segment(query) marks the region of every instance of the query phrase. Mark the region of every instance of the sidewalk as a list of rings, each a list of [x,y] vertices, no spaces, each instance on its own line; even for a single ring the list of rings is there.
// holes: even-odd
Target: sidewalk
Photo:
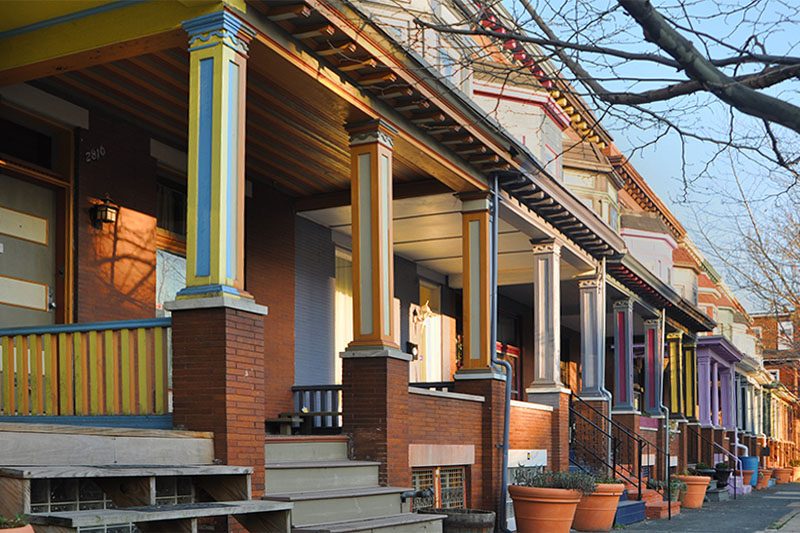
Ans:
[[[681,513],[670,520],[649,520],[625,527],[626,531],[713,533],[745,532],[752,533],[770,533],[778,531],[782,533],[800,533],[800,483],[793,483],[786,485],[777,485],[771,488],[722,502],[705,502],[702,509],[681,509]]]

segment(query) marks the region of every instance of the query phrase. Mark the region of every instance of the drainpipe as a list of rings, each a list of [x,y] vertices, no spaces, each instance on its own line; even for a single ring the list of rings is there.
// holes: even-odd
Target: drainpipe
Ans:
[[[663,404],[664,393],[664,379],[662,370],[661,374],[662,388],[662,395],[660,399],[660,410],[665,414],[665,438],[664,449],[666,453],[665,456],[664,473],[665,477],[665,486],[668,504],[668,517],[671,521],[671,496],[670,473],[669,474],[671,456],[670,455],[670,412],[668,407]],[[659,349],[662,355],[662,369],[663,364],[665,337],[665,325],[666,310],[662,308],[661,312],[660,343]]]
[[[506,371],[506,384],[504,410],[504,420],[502,450],[502,465],[500,495],[499,524],[502,533],[510,533],[507,527],[507,500],[510,412],[512,369],[510,362],[498,359],[496,347],[497,340],[498,272],[498,243],[499,221],[499,204],[500,200],[498,179],[496,175],[492,179],[492,209],[491,242],[491,297],[490,352],[492,364],[503,366]]]

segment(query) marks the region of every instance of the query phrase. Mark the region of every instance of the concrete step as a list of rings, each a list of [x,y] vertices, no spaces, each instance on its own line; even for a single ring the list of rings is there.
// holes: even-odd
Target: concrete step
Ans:
[[[650,502],[657,502],[663,499],[661,495],[656,491],[652,489],[643,489],[642,494],[641,501]],[[628,494],[628,500],[640,500],[638,490],[633,489],[629,489]]]
[[[618,505],[614,521],[616,525],[626,525],[642,521],[645,519],[646,506],[645,502],[633,501],[621,501]]]
[[[441,533],[444,516],[438,515],[426,515],[411,513],[399,514],[401,515],[383,516],[374,518],[314,524],[293,528],[291,533],[334,533],[359,532],[402,533],[414,533],[418,532],[433,533]]]
[[[657,502],[648,502],[646,505],[646,517],[649,519],[664,519],[669,517],[669,509],[668,502],[662,501]],[[680,502],[671,502],[672,506],[671,515],[674,516],[680,513]]]
[[[261,498],[265,500],[289,502],[293,503],[292,520],[293,526],[372,518],[401,514],[403,512],[400,494],[411,489],[388,487],[371,486],[353,488],[267,494]]]
[[[267,464],[287,462],[348,460],[348,438],[341,436],[270,436],[265,439],[265,459]]]
[[[269,463],[265,467],[266,494],[295,492],[370,486],[378,485],[378,471],[380,462],[338,460],[322,461]]]

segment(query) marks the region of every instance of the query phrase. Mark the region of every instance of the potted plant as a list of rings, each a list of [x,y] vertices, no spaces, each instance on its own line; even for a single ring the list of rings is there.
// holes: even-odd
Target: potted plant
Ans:
[[[728,485],[728,481],[731,474],[731,469],[729,465],[726,461],[716,463],[715,468],[715,476],[714,476],[717,481],[717,489],[724,489]]]
[[[773,476],[778,484],[787,484],[791,482],[792,472],[792,467],[780,467],[773,469]]]
[[[792,469],[792,482],[800,480],[800,459],[794,459],[788,464]]]
[[[610,531],[613,526],[619,500],[625,488],[622,480],[613,477],[608,474],[604,474],[595,478],[596,487],[592,493],[584,493],[578,504],[572,524],[572,529],[579,531]]]
[[[530,467],[520,467],[515,471],[513,484],[508,487],[513,503],[517,527],[518,531],[529,533],[568,533],[574,518],[576,508],[583,494],[594,492],[595,485],[594,477],[580,472],[539,471]]]
[[[706,491],[711,480],[711,476],[702,475],[702,471],[715,471],[709,468],[700,470],[696,469],[687,474],[677,476],[679,480],[683,482],[686,486],[682,493],[681,503],[683,508],[701,508],[702,506]]]
[[[735,470],[734,475],[744,477],[742,482],[745,486],[751,484],[752,477],[756,471],[750,470]]]
[[[0,515],[0,530],[7,532],[29,533],[33,533],[33,527],[24,520],[21,515],[18,514],[11,518],[7,518]]]
[[[670,478],[669,487],[669,495],[666,491],[666,483],[662,480],[650,479],[647,483],[648,488],[655,490],[663,494],[664,497],[669,496],[669,500],[673,502],[678,501],[680,494],[686,489],[687,485],[674,476]]]
[[[714,468],[707,464],[703,462],[698,462],[693,469],[697,476],[698,475],[711,477],[713,478],[716,472]]]
[[[757,484],[755,488],[758,490],[766,489],[772,476],[772,469],[758,469],[758,479]]]

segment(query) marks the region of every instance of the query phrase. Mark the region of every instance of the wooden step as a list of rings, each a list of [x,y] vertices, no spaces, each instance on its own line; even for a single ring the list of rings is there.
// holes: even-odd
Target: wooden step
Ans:
[[[414,533],[418,532],[437,533],[442,531],[442,522],[446,516],[427,514],[406,513],[398,515],[384,516],[374,518],[314,524],[293,528],[291,533],[344,533],[364,531],[377,532],[384,530],[389,530],[393,533]]]
[[[646,517],[649,519],[664,519],[669,517],[669,508],[668,503],[672,504],[671,514],[674,516],[680,513],[680,502],[677,501],[673,502],[660,501],[656,502],[650,502],[646,503]]]
[[[285,502],[257,501],[232,501],[222,502],[136,507],[132,508],[57,512],[26,515],[30,524],[63,528],[67,531],[77,531],[81,528],[96,528],[108,526],[126,526],[132,524],[149,523],[147,531],[196,531],[196,519],[201,518],[224,516],[234,516],[248,531],[286,533],[290,532],[290,512],[293,504]]]

